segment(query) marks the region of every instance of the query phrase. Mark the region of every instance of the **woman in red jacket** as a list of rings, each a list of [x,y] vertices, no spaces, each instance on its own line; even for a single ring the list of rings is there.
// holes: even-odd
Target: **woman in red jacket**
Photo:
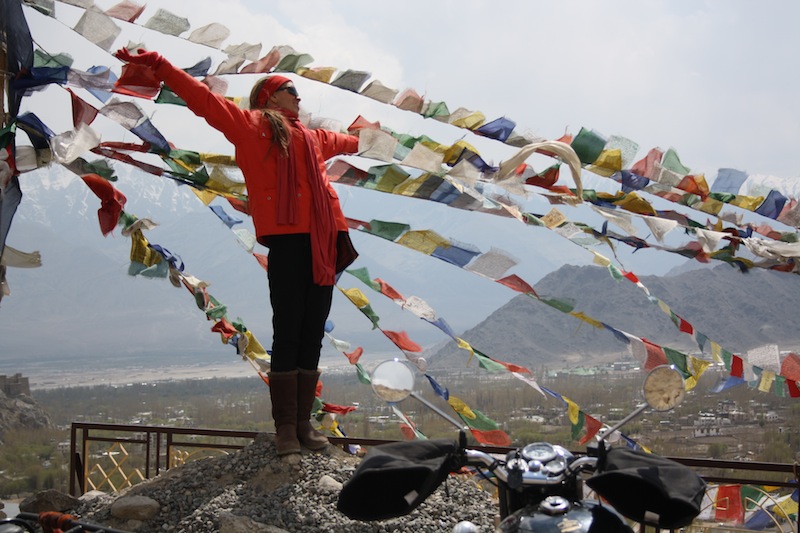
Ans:
[[[299,453],[302,445],[313,450],[323,449],[328,443],[327,438],[313,428],[309,420],[319,376],[318,366],[325,322],[330,310],[335,276],[357,257],[350,243],[347,225],[336,194],[326,175],[325,161],[335,155],[355,153],[358,147],[358,137],[322,130],[309,130],[298,120],[300,97],[290,78],[274,75],[260,79],[251,90],[249,110],[241,109],[233,102],[213,93],[207,86],[167,61],[159,53],[140,50],[136,56],[123,48],[115,54],[122,61],[150,67],[158,78],[185,101],[190,110],[221,132],[234,145],[236,160],[244,176],[248,192],[248,206],[259,242],[268,247],[268,278],[273,318],[273,341],[269,379],[273,418],[276,426],[276,447],[279,455]]]

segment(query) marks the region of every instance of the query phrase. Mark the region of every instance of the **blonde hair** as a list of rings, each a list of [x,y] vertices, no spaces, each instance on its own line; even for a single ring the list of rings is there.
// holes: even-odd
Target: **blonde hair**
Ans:
[[[265,82],[267,81],[268,77],[263,77],[254,84],[249,97],[250,110],[260,110],[264,119],[268,121],[273,134],[272,139],[273,144],[277,142],[281,149],[283,155],[288,155],[289,143],[289,132],[284,118],[282,114],[276,110],[265,107],[258,108],[258,97]]]

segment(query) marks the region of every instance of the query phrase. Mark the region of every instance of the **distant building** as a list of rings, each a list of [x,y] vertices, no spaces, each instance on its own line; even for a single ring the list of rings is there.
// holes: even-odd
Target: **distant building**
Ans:
[[[8,397],[14,397],[22,395],[30,395],[30,389],[28,377],[24,377],[19,372],[11,377],[4,375],[0,375],[0,390]]]

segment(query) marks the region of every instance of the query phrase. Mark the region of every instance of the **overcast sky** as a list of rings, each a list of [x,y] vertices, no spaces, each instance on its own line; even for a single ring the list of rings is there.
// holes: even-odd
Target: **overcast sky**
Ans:
[[[392,3],[361,0],[274,1],[194,0],[191,4],[166,0],[151,0],[138,22],[142,25],[161,7],[188,18],[193,29],[218,21],[232,30],[223,46],[242,42],[261,43],[265,54],[273,45],[289,45],[314,57],[313,65],[366,70],[386,85],[401,90],[410,86],[431,100],[445,100],[451,110],[461,107],[482,111],[489,119],[506,116],[516,121],[519,127],[553,140],[567,131],[576,134],[583,125],[605,135],[621,135],[639,143],[641,155],[652,147],[675,148],[686,166],[712,180],[719,167],[733,167],[749,173],[791,178],[800,176],[794,150],[800,143],[800,102],[797,97],[800,38],[795,26],[800,18],[800,4],[790,0],[765,1],[631,0],[609,1],[514,1],[445,0]],[[215,50],[159,43],[145,32],[132,36],[156,47],[179,66],[187,49],[203,57]],[[331,112],[325,98],[305,98],[304,107],[315,113]],[[97,0],[101,9],[117,4],[116,0]],[[68,13],[69,8],[56,2],[57,14]]]
[[[800,141],[800,101],[797,97],[800,41],[796,26],[800,18],[800,4],[790,0],[760,2],[677,0],[651,1],[514,1],[444,0],[391,3],[369,0],[341,1],[194,1],[190,4],[150,0],[141,22],[159,5],[188,17],[193,28],[218,20],[232,29],[231,42],[262,42],[266,48],[283,43],[314,56],[316,66],[328,65],[369,71],[387,85],[401,89],[410,86],[431,99],[446,101],[451,110],[461,106],[483,111],[489,119],[504,116],[547,138],[558,138],[566,129],[575,134],[582,125],[606,135],[618,134],[636,141],[643,152],[654,146],[676,148],[684,164],[712,179],[720,166],[789,178],[800,176],[795,153]]]

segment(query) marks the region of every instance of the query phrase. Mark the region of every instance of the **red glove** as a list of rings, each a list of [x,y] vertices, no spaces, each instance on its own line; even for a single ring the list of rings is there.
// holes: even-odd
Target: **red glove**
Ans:
[[[151,51],[147,51],[141,48],[137,50],[138,54],[136,55],[131,54],[130,51],[125,48],[120,48],[114,55],[123,62],[140,65],[155,69],[162,64],[166,60],[159,53]]]

